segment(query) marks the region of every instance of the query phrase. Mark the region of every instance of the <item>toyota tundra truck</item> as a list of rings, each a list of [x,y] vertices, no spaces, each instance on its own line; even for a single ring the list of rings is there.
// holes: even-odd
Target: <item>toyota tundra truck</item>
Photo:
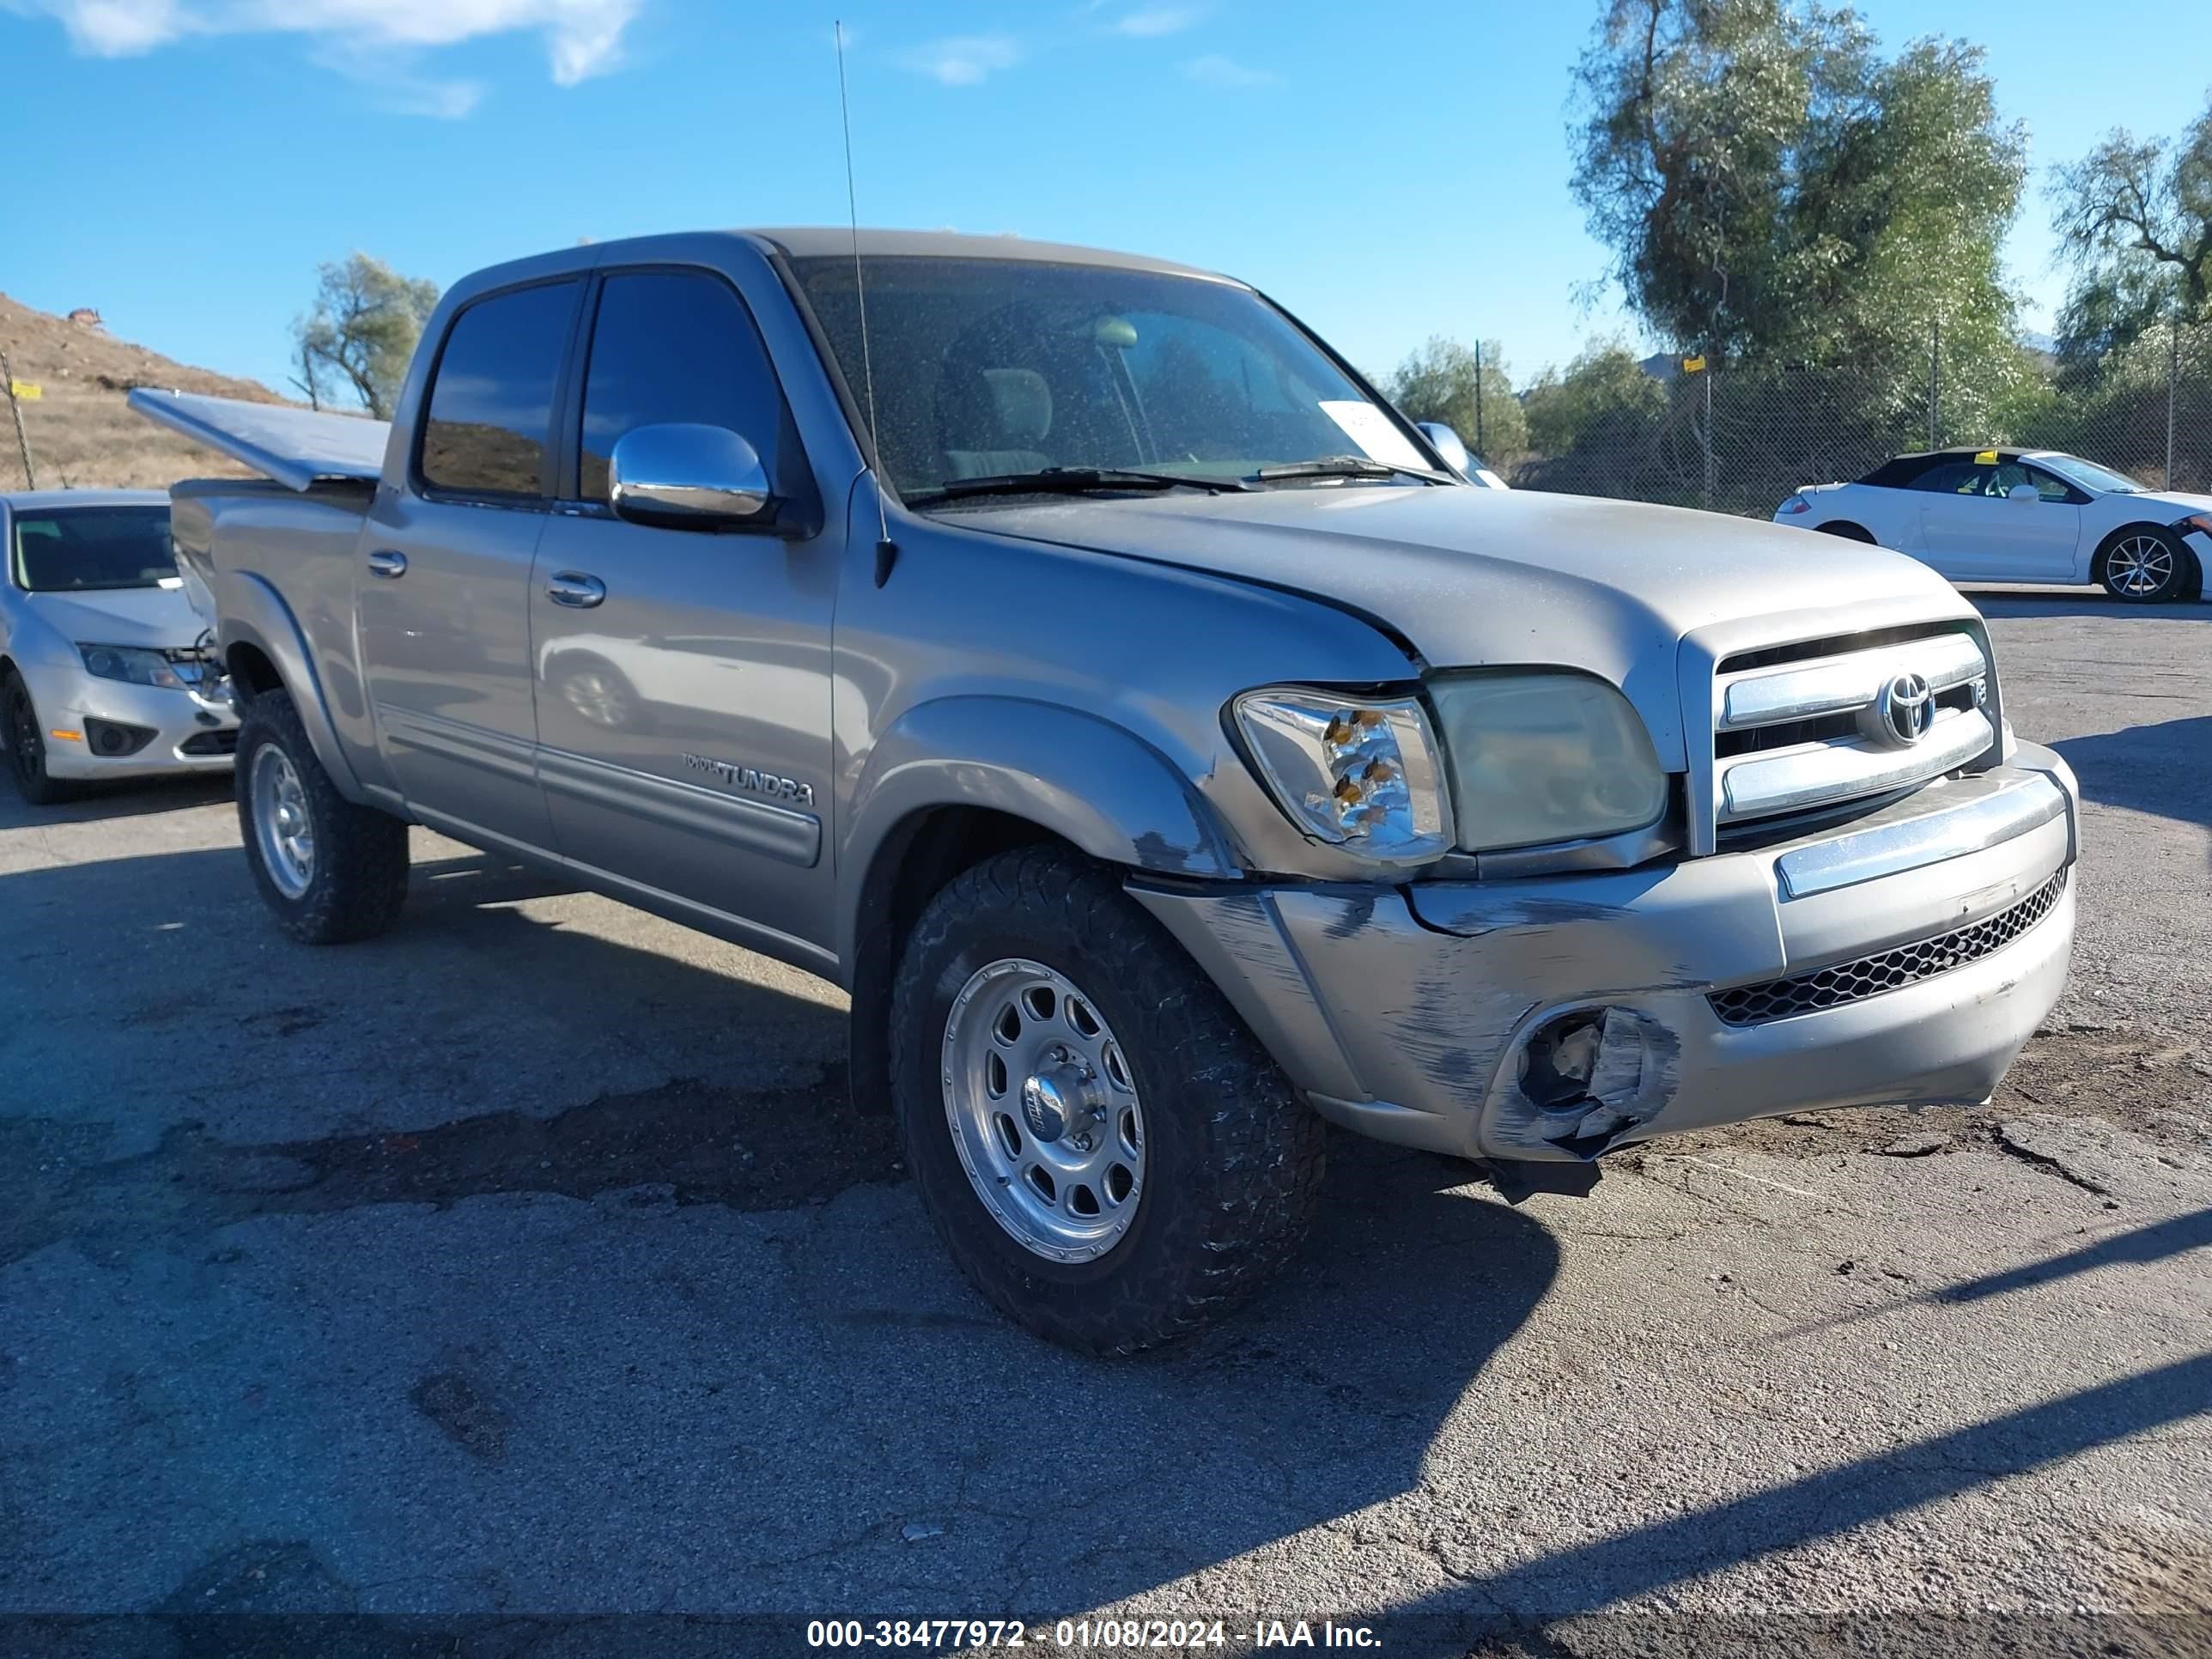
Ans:
[[[1586,1189],[1606,1155],[1653,1137],[1808,1108],[1981,1103],[2060,994],[2073,935],[2078,792],[2058,757],[2014,738],[1983,619],[1926,568],[1881,548],[1840,543],[1810,562],[1790,529],[1672,508],[1475,486],[1449,429],[1412,424],[1317,336],[1245,283],[1155,260],[1002,237],[796,229],[684,234],[585,246],[481,271],[443,297],[389,423],[140,391],[137,406],[267,474],[173,488],[173,525],[241,709],[236,802],[252,876],[283,930],[308,945],[368,939],[400,912],[416,823],[824,976],[849,994],[852,1108],[893,1113],[920,1200],[981,1294],[1035,1333],[1094,1352],[1130,1352],[1213,1321],[1290,1255],[1318,1194],[1328,1126],[1481,1163],[1507,1194]]]

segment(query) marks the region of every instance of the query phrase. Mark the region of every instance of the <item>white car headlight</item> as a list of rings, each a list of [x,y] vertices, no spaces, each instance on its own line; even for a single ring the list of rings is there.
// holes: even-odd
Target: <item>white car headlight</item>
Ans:
[[[150,648],[81,642],[76,646],[86,671],[95,677],[169,689],[183,689],[184,683],[162,652]]]
[[[1447,674],[1428,683],[1449,755],[1460,846],[1471,852],[1605,837],[1650,825],[1661,818],[1667,803],[1667,780],[1642,719],[1617,689],[1595,677],[1571,672],[1536,670]]]
[[[1308,835],[1379,862],[1406,863],[1433,859],[1453,847],[1451,816],[1438,750],[1425,711],[1416,698],[1364,698],[1304,688],[1273,688],[1241,695],[1231,707],[1261,776],[1286,814]]]

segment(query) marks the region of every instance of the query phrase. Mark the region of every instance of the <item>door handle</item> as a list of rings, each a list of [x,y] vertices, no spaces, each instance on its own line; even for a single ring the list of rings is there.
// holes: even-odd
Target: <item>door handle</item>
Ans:
[[[555,603],[572,608],[589,608],[598,606],[606,596],[606,586],[599,579],[582,573],[564,571],[554,574],[548,581],[547,596]]]
[[[372,574],[386,579],[396,579],[404,575],[408,567],[408,562],[404,553],[392,550],[378,550],[368,554],[367,563]]]

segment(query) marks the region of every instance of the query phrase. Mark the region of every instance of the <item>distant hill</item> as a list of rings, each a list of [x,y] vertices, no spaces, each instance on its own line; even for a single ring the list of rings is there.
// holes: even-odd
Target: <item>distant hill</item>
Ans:
[[[84,311],[74,320],[30,308],[0,293],[0,341],[15,379],[40,386],[42,396],[21,404],[39,487],[165,487],[182,477],[250,477],[246,470],[128,410],[127,392],[143,386],[271,403],[286,401],[256,382],[227,377],[173,362],[147,349],[112,337]],[[0,399],[0,489],[21,489],[26,484],[14,428]]]

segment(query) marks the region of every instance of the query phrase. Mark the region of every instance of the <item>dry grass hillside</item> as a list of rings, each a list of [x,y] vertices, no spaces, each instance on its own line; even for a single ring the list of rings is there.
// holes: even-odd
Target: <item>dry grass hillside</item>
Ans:
[[[163,487],[186,476],[249,476],[246,470],[131,412],[125,402],[129,390],[143,386],[268,402],[283,401],[259,384],[186,367],[112,337],[100,327],[34,310],[0,293],[0,344],[15,379],[40,386],[44,396],[21,404],[39,487]],[[22,488],[26,481],[13,425],[0,399],[0,490]]]

